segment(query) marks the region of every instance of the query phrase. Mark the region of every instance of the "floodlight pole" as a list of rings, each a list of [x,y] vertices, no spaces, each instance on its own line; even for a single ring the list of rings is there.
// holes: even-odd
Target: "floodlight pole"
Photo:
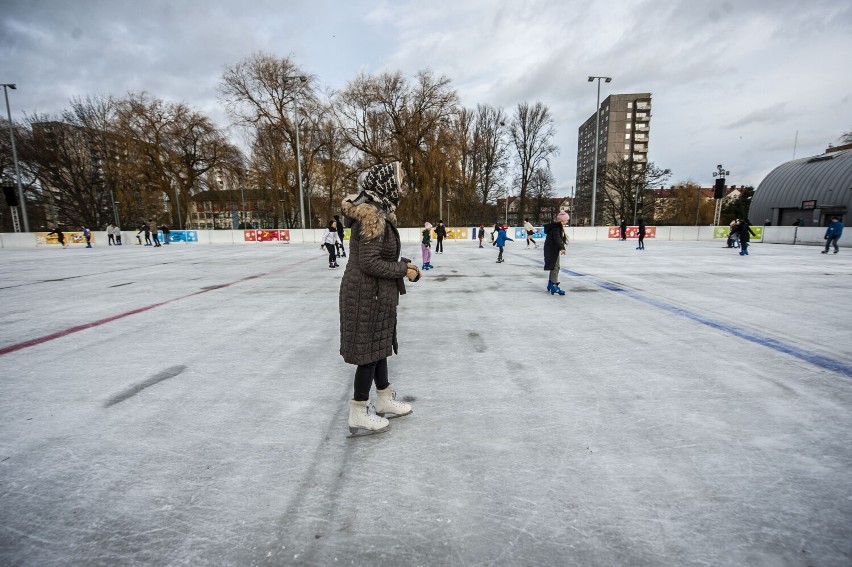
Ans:
[[[9,102],[8,93],[8,89],[16,90],[16,84],[2,84],[4,91],[9,127],[10,137],[13,156],[18,194],[19,204],[23,218],[24,232],[30,231],[24,196],[21,183],[21,179],[18,159]]]
[[[718,226],[720,221],[721,207],[721,203],[724,197],[724,194],[721,199],[716,199],[716,203],[713,222],[714,226]],[[723,182],[723,186],[727,175],[730,175],[730,171],[724,169],[722,165],[719,164],[716,171],[712,173],[713,177],[719,177]]]
[[[596,126],[595,130],[594,155],[594,162],[592,192],[591,213],[591,226],[595,227],[596,207],[597,182],[599,151],[600,112],[600,80],[604,79],[606,83],[611,83],[612,77],[594,76],[588,76],[588,82],[593,82],[597,79]]]

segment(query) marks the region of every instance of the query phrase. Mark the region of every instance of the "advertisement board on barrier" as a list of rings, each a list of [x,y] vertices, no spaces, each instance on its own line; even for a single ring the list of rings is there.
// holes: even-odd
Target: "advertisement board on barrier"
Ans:
[[[49,234],[46,232],[35,232],[37,245],[58,245],[59,243],[56,234]],[[85,244],[85,239],[82,232],[71,231],[67,232],[63,231],[64,239],[66,245],[75,244]],[[95,244],[95,235],[91,233],[91,243]]]
[[[290,238],[289,229],[258,229],[254,230],[244,230],[244,241],[249,242],[279,242],[290,243]]]
[[[467,239],[468,229],[464,228],[449,228],[445,227],[446,233],[445,240],[454,239],[459,239],[463,240]],[[437,239],[437,235],[433,226],[431,234],[432,239],[435,240]],[[423,230],[421,229],[421,235]],[[348,231],[347,234],[348,237]]]
[[[197,242],[198,238],[197,231],[183,230],[171,230],[169,233],[169,243],[184,242]],[[165,242],[163,231],[158,231],[158,237],[161,242]]]
[[[544,232],[543,227],[534,227],[534,233],[532,236],[533,239],[542,239],[546,236]],[[527,235],[523,227],[515,228],[515,239],[526,239]]]
[[[608,238],[614,238],[619,239],[621,236],[620,227],[616,226],[610,226],[608,229]],[[638,226],[628,226],[626,230],[626,236],[628,239],[633,238],[638,238]],[[656,226],[646,226],[646,231],[645,238],[651,239],[655,238],[656,232]]]

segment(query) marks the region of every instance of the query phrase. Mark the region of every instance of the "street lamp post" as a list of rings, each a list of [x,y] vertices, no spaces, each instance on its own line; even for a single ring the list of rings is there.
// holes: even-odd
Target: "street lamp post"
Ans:
[[[600,117],[600,80],[604,79],[606,83],[611,83],[612,77],[592,76],[588,76],[588,82],[593,82],[597,79],[596,126],[595,133],[594,152],[593,185],[592,190],[591,217],[591,226],[595,227],[596,206],[597,184],[599,145]]]
[[[715,183],[714,196],[716,203],[714,215],[714,226],[718,226],[720,218],[721,206],[721,202],[724,196],[725,180],[727,175],[730,175],[730,171],[724,169],[722,165],[719,164],[716,171],[712,173],[713,177],[718,177]]]
[[[2,84],[4,91],[7,113],[12,151],[15,170],[18,194],[24,227],[24,232],[30,232],[26,208],[26,204],[23,193],[17,153],[9,102],[8,95],[8,89],[16,90],[16,84]]]
[[[451,226],[450,215],[450,204],[452,200],[450,199],[446,199],[447,205],[447,222],[446,226]]]
[[[305,222],[304,203],[304,198],[302,184],[300,149],[298,108],[295,97],[293,98],[296,134],[296,144],[297,170],[300,204],[301,229],[306,228]],[[283,79],[286,82],[292,79],[297,79],[302,83],[307,82],[307,77],[303,75],[299,76],[284,76]]]

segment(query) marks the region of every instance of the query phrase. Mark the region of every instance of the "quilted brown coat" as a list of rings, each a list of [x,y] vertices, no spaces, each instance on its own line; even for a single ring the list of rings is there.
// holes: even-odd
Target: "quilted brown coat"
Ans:
[[[355,205],[344,201],[343,214],[351,220],[350,248],[348,261],[341,283],[339,297],[340,327],[341,337],[340,354],[347,363],[361,365],[383,359],[397,352],[396,322],[399,296],[405,293],[404,279],[407,269],[407,261],[400,259],[401,246],[394,215],[371,203]]]

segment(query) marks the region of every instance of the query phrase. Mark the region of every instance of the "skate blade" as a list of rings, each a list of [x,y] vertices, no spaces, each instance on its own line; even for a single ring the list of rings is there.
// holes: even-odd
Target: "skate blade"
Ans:
[[[349,427],[350,433],[346,438],[353,438],[366,436],[389,431],[390,427],[389,425],[383,428],[375,430],[365,429],[366,428]]]
[[[396,414],[388,412],[385,412],[381,413],[377,412],[377,416],[378,415],[385,418],[389,420],[397,418],[408,415],[412,413],[413,413],[413,408],[412,410],[406,413],[402,414]]]

